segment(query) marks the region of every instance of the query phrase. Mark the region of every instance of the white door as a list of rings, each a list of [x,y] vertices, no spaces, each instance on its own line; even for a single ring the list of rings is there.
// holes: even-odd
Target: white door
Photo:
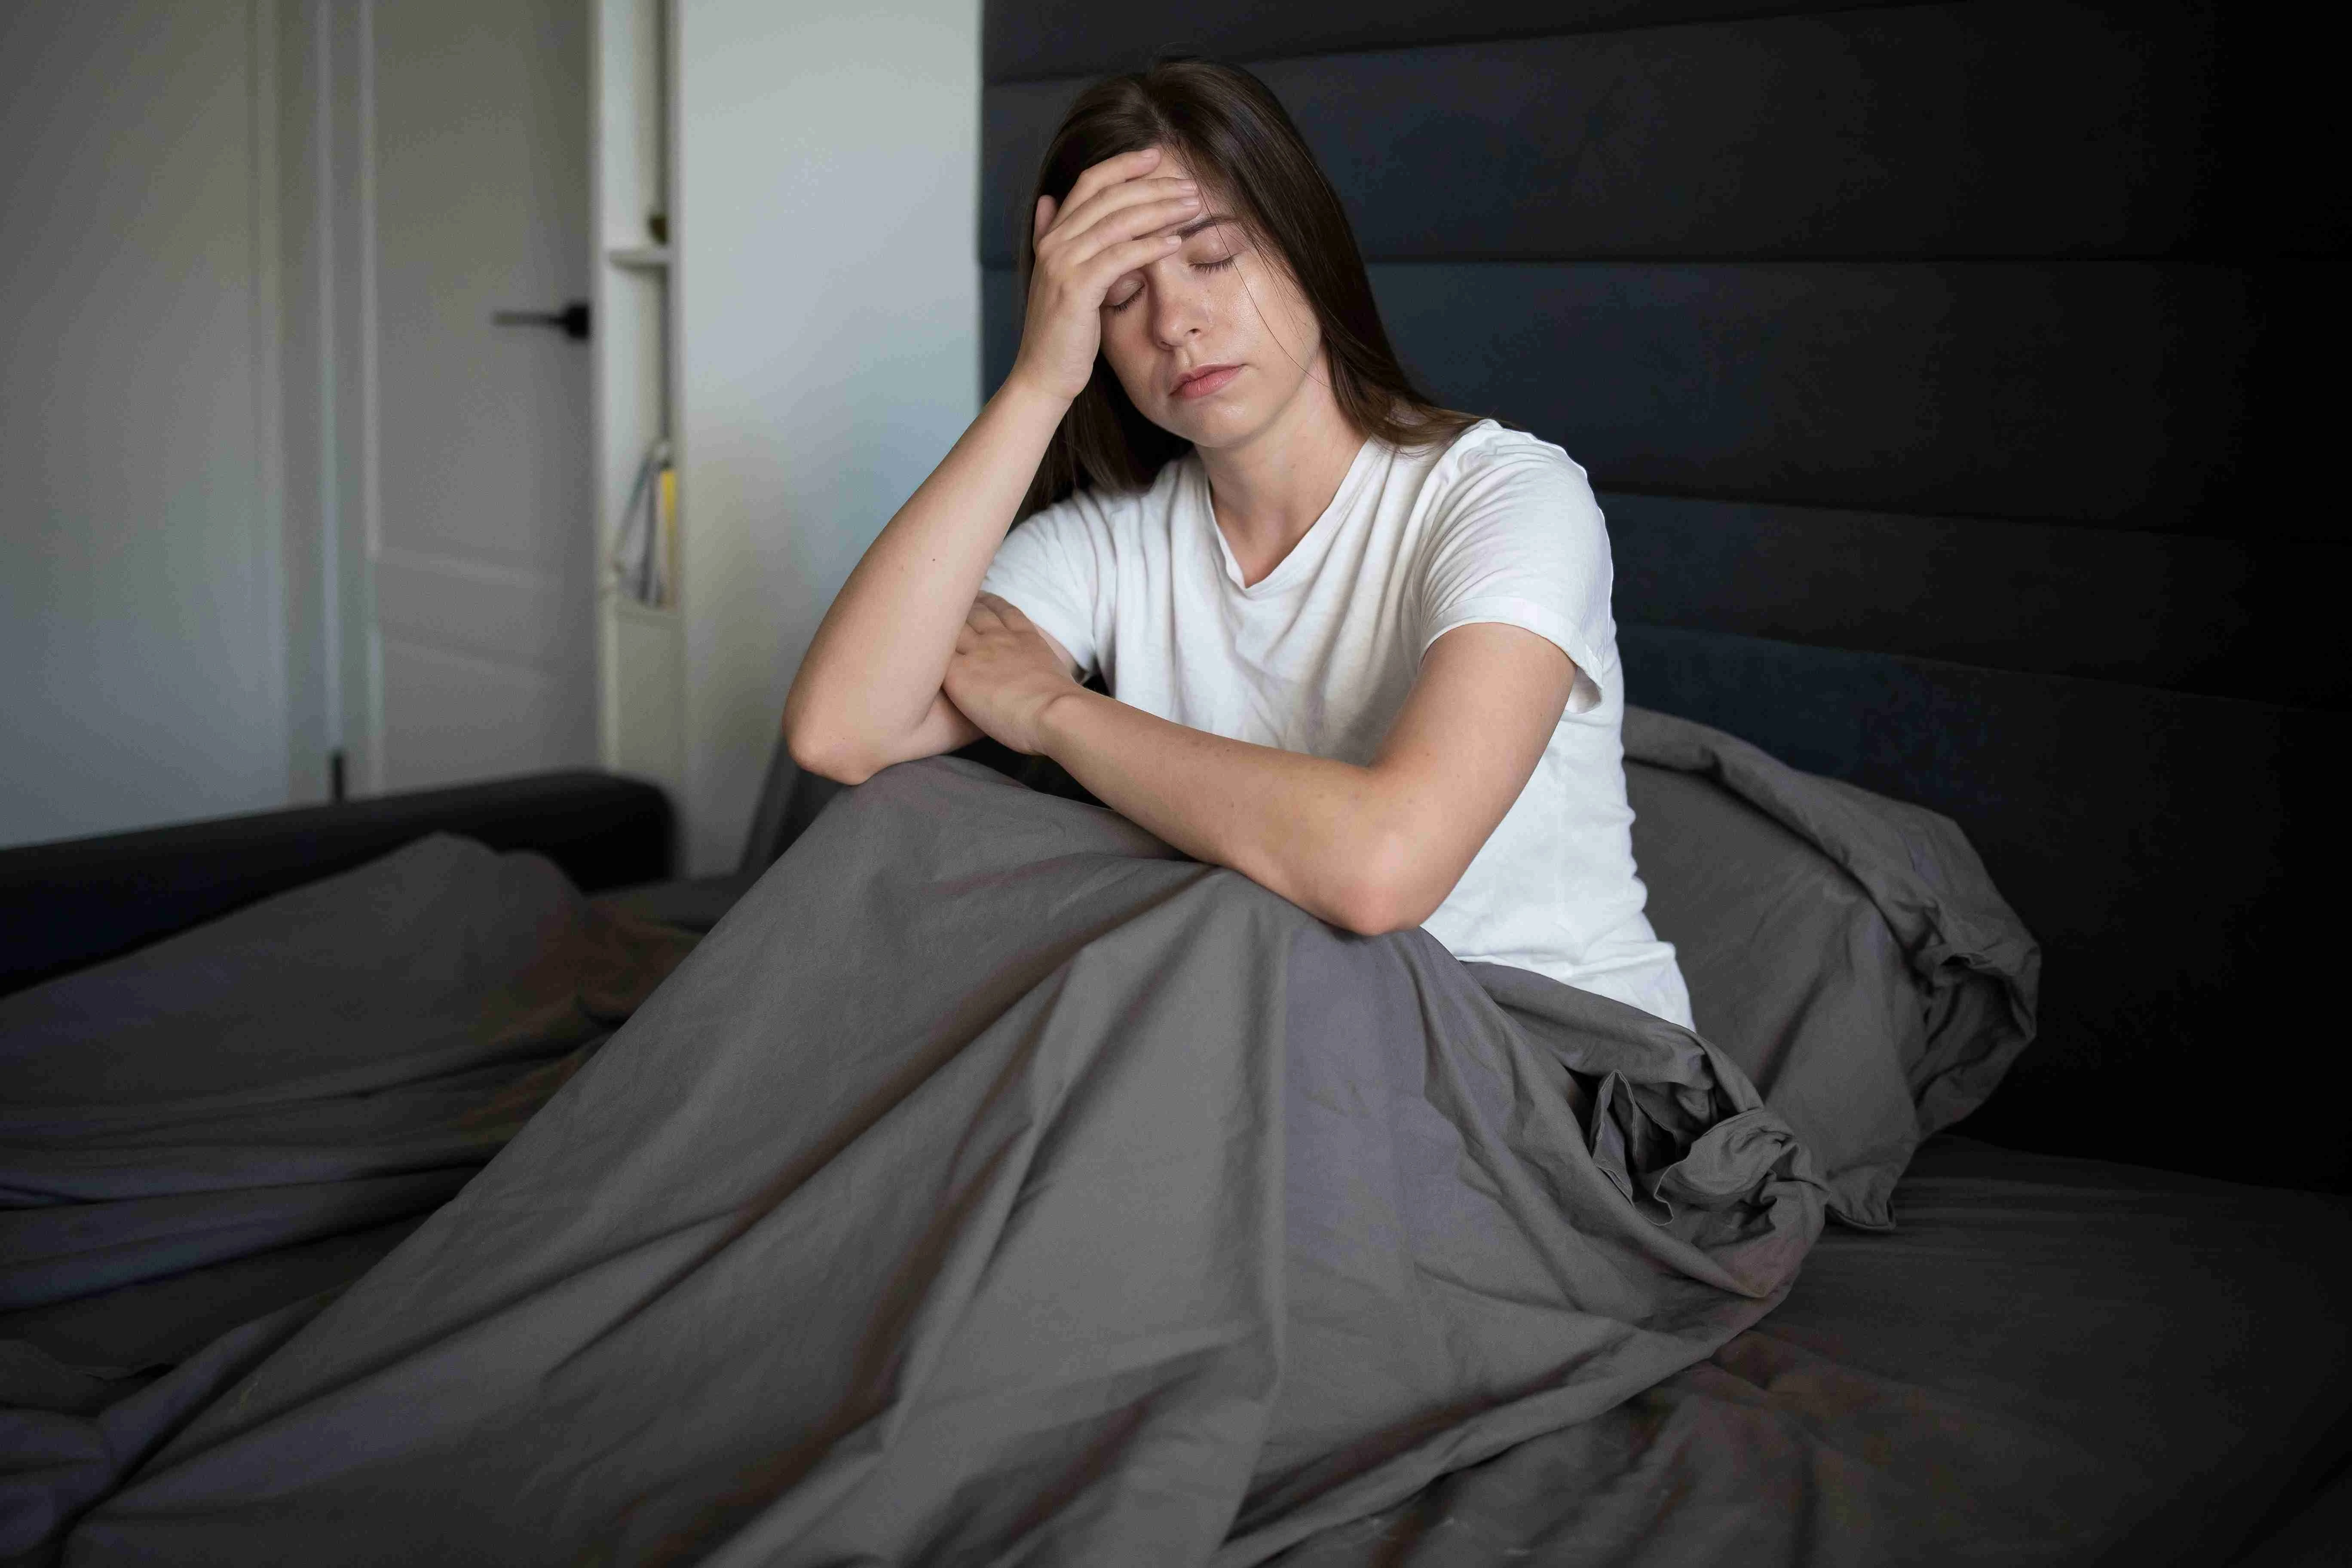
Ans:
[[[365,687],[344,710],[367,725],[356,787],[397,790],[596,761],[589,346],[548,325],[496,325],[495,311],[555,312],[590,297],[587,8],[575,0],[392,0],[368,4],[362,60],[372,197],[362,230],[373,377],[373,454],[360,616]]]

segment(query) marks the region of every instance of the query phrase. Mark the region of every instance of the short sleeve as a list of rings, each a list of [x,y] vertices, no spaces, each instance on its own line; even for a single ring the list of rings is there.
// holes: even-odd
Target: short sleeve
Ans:
[[[1103,530],[1083,493],[1043,510],[1010,529],[982,578],[982,590],[1009,601],[1063,646],[1078,664],[1081,679],[1099,670],[1097,626],[1105,623],[1104,587],[1113,575],[1105,568]]]
[[[1549,639],[1572,659],[1578,671],[1568,705],[1570,714],[1590,711],[1601,700],[1601,683],[1616,679],[1614,630],[1610,609],[1612,566],[1603,519],[1582,469],[1557,447],[1526,437],[1465,454],[1432,510],[1421,562],[1419,651],[1458,626],[1483,622],[1516,625]]]

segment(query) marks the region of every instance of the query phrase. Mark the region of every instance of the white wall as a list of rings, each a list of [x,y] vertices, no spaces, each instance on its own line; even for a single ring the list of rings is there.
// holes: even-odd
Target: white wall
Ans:
[[[274,22],[270,4],[183,5],[169,0],[12,0],[0,9],[0,844],[46,840],[284,804],[289,778],[278,504]]]
[[[978,412],[979,277],[976,260],[979,0],[900,0],[881,12],[864,0],[677,0],[679,410],[683,605],[687,616],[687,855],[698,875],[732,868],[776,736],[785,691],[824,608],[869,541]]]

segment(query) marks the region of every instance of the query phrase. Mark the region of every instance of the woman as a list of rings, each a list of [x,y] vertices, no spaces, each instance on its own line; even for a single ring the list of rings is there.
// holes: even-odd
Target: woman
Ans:
[[[1023,340],[1013,371],[963,437],[866,551],[814,637],[784,710],[787,743],[802,766],[845,783],[989,735],[1019,752],[1048,755],[1101,800],[1195,858],[1233,868],[1339,927],[1370,935],[1423,925],[1458,957],[1528,968],[1688,1026],[1690,1005],[1671,950],[1649,928],[1630,847],[1606,534],[1582,471],[1553,445],[1433,405],[1414,392],[1390,347],[1339,202],[1276,100],[1246,71],[1181,61],[1101,83],[1076,100],[1045,155],[1024,267],[1030,281]],[[1112,697],[1080,687],[1097,669]]]
[[[1273,100],[1241,72],[1181,64],[1086,95],[1048,158],[1024,348],[1008,384],[869,552],[831,612],[792,695],[789,738],[803,764],[854,782],[650,999],[452,1200],[315,1319],[292,1314],[209,1374],[205,1408],[74,1531],[75,1561],[270,1563],[1252,1563],[1410,1497],[1434,1478],[1600,1413],[1710,1353],[1780,1299],[1822,1220],[1808,1155],[1737,1069],[1687,1030],[1672,952],[1651,938],[1628,850],[1604,540],[1582,478],[1557,449],[1414,399],[1384,344],[1339,208]],[[1084,809],[948,763],[888,768],[985,734],[1055,759],[1121,814]],[[1045,510],[1006,538],[1026,494]]]

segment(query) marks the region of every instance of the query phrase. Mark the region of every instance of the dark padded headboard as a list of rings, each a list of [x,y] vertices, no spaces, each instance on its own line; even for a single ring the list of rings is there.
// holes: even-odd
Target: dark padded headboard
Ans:
[[[2339,437],[2344,180],[2318,163],[2336,111],[2326,57],[2210,5],[1997,4],[1807,7],[1663,0],[1284,6],[1241,1],[988,0],[981,232],[988,386],[1002,377],[1018,338],[1013,236],[1045,139],[1085,81],[1177,51],[1245,63],[1281,96],[1342,194],[1399,351],[1441,401],[1529,427],[1587,466],[1609,518],[1631,700],[1738,732],[1796,764],[1933,806],[1959,821],[2045,948],[2043,1037],[1969,1130],[2001,1141],[2288,1183],[2345,1186],[2352,1140],[2317,1088],[2344,1040],[2328,893],[2345,886],[2334,780],[2322,753],[2352,697],[2345,611],[2346,509],[2316,479]]]

